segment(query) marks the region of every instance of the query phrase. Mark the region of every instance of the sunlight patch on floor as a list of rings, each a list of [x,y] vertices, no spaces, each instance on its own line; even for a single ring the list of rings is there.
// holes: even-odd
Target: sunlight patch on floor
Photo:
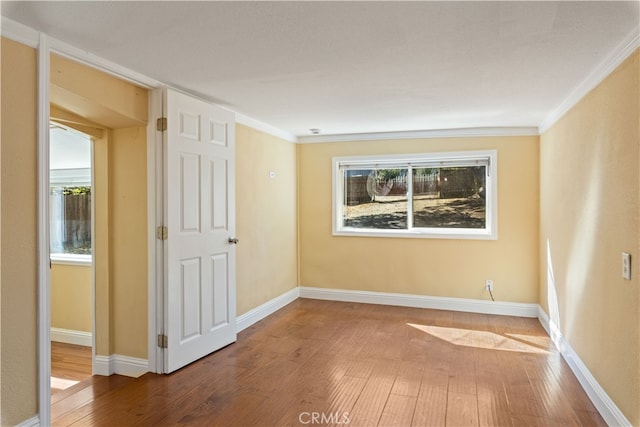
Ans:
[[[524,336],[516,334],[505,334],[503,335],[487,331],[480,331],[456,328],[425,325],[406,323],[410,326],[455,345],[496,350],[542,354],[549,354],[547,349],[549,344],[547,337]],[[546,341],[541,338],[547,338]]]
[[[537,336],[509,333],[505,333],[505,335],[513,338],[521,342],[525,342],[537,347],[547,349],[551,346],[551,338],[546,335],[541,335]]]
[[[67,379],[59,378],[52,376],[51,379],[51,388],[57,390],[64,390],[78,383],[80,381]]]

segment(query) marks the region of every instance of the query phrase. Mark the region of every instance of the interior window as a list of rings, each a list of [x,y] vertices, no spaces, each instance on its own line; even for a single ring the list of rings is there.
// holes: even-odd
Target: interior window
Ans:
[[[334,158],[334,235],[461,238],[495,239],[497,235],[497,153],[493,151],[476,152],[432,153],[408,155]]]
[[[50,240],[52,259],[65,258],[90,259],[92,249],[91,220],[91,140],[87,135],[51,122],[50,129]]]

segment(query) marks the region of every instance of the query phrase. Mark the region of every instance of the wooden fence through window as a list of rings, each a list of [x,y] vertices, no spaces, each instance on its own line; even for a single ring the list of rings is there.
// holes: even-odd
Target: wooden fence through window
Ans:
[[[51,250],[55,253],[90,253],[91,243],[91,191],[78,194],[65,194],[62,188],[51,189],[50,198]]]
[[[413,196],[426,196],[443,199],[454,198],[464,198],[477,194],[484,185],[484,171],[469,167],[460,167],[456,168],[439,168],[436,173],[421,175],[413,175]],[[345,201],[348,206],[372,202],[377,195],[372,194],[367,189],[368,175],[345,176]],[[390,190],[383,196],[401,196],[407,194],[407,175],[400,175],[390,180],[392,184]],[[383,187],[387,181],[378,178],[377,187]]]

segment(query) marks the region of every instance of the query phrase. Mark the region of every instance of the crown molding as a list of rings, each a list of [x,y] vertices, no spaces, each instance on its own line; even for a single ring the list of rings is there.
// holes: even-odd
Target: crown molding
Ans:
[[[147,88],[155,88],[163,86],[163,83],[137,72],[107,60],[62,41],[49,37],[47,37],[50,51],[122,79]],[[35,48],[39,47],[39,32],[29,27],[5,17],[2,18],[0,27],[1,35],[25,45]],[[234,111],[230,110],[236,114],[236,122],[240,123],[283,139],[290,142],[297,142],[296,136],[278,128]],[[196,96],[188,91],[177,88],[190,96]]]
[[[640,27],[636,27],[581,83],[577,85],[561,103],[549,113],[538,127],[501,127],[442,129],[388,132],[343,134],[298,136],[269,124],[236,112],[236,122],[294,143],[313,143],[397,139],[502,136],[532,136],[539,135],[549,129],[589,92],[599,84],[640,46]],[[149,88],[159,87],[163,84],[156,80],[58,40],[48,37],[49,45],[51,51],[131,82]],[[3,16],[1,19],[0,32],[2,36],[34,48],[38,47],[40,32]]]
[[[261,131],[290,142],[294,143],[298,142],[298,138],[293,134],[271,125],[248,116],[240,113],[236,113],[236,123],[238,123],[252,128]]]
[[[560,104],[550,112],[539,126],[539,134],[544,133],[558,121],[584,97],[607,77],[632,54],[640,47],[640,27],[636,27],[629,34],[582,82],[578,84]]]
[[[149,89],[162,86],[162,83],[154,79],[88,52],[62,41],[49,37],[49,46],[52,52],[106,73],[118,78]]]
[[[39,32],[29,27],[5,17],[2,15],[0,23],[0,33],[2,36],[33,48],[37,48],[39,44]]]
[[[298,143],[314,143],[337,142],[363,141],[380,140],[403,139],[440,138],[467,137],[526,136],[539,136],[537,127],[479,127],[477,128],[438,129],[426,130],[385,132],[371,133],[343,134],[326,135],[302,136],[298,137]]]
[[[83,50],[51,37],[47,36],[48,46],[50,51],[119,78],[147,88],[153,88],[161,86],[160,82],[137,72],[95,55],[87,51]],[[3,16],[1,19],[0,32],[2,36],[36,49],[39,45],[40,32]]]

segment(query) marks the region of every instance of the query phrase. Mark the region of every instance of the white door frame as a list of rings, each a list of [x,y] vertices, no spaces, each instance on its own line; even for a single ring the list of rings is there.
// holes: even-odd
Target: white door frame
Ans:
[[[50,386],[51,368],[50,319],[50,285],[49,186],[49,178],[50,172],[49,157],[50,81],[50,55],[49,40],[45,34],[40,33],[38,47],[38,181],[38,230],[37,234],[38,244],[38,397],[39,421],[41,425],[50,425],[50,410],[51,390]]]
[[[147,130],[147,173],[148,249],[148,368],[150,372],[159,373],[164,373],[164,350],[158,346],[157,338],[164,322],[164,280],[165,276],[164,255],[164,241],[157,238],[156,233],[157,227],[164,224],[164,155],[165,151],[163,133],[156,130],[156,120],[163,115],[164,102],[163,90],[160,85],[149,90],[149,122]]]
[[[162,372],[157,368],[163,359],[158,360],[157,335],[157,316],[163,316],[162,310],[157,310],[157,297],[162,298],[162,291],[158,292],[158,284],[156,279],[160,278],[159,286],[162,286],[162,275],[157,275],[156,243],[155,234],[157,205],[162,203],[162,196],[157,196],[157,163],[158,156],[162,165],[162,149],[156,149],[155,117],[159,117],[162,110],[161,97],[158,101],[156,89],[162,87],[161,83],[148,77],[92,55],[87,52],[51,38],[45,34],[30,29],[2,17],[3,34],[37,49],[38,57],[38,104],[37,143],[38,163],[37,167],[38,199],[37,237],[38,245],[38,318],[37,322],[38,364],[38,425],[50,425],[51,421],[50,403],[51,399],[50,379],[51,375],[50,316],[49,213],[49,138],[50,100],[50,54],[55,53],[150,90],[150,96],[147,153],[148,164],[156,166],[148,168],[147,184],[148,192],[148,307],[149,319],[148,332],[149,336],[148,363],[149,372]],[[93,307],[93,316],[95,325],[95,307]],[[94,350],[95,348],[95,327],[94,329]]]

